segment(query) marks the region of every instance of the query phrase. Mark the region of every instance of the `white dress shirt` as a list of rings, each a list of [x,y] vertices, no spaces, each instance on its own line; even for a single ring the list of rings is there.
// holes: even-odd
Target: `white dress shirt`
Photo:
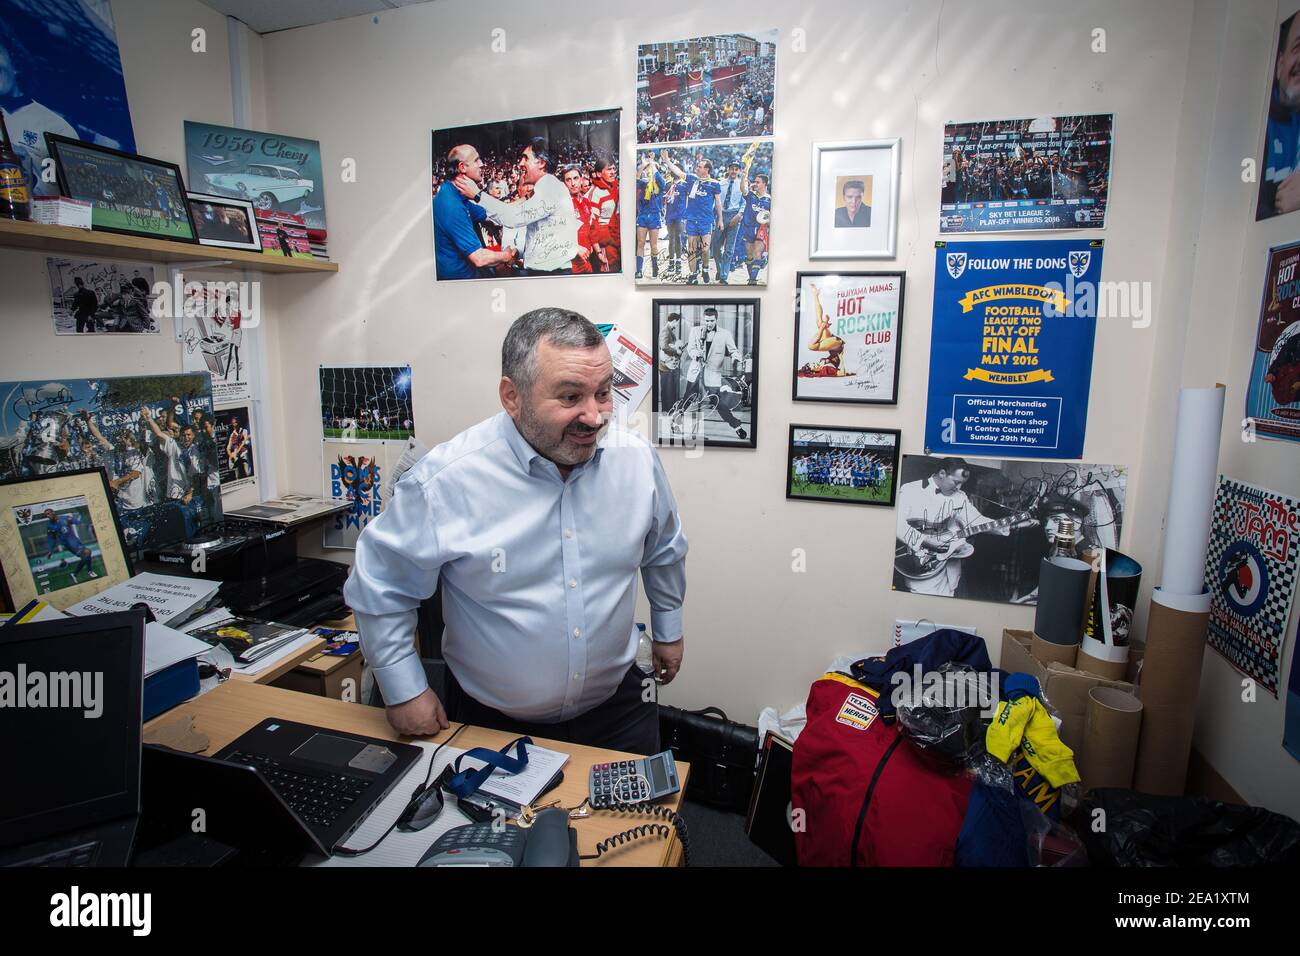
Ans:
[[[441,583],[446,627],[442,652],[462,689],[476,700],[522,721],[560,722],[585,712],[611,697],[635,659],[639,639],[634,623],[638,569],[647,589],[654,641],[671,643],[681,638],[687,545],[673,496],[655,450],[639,435],[611,425],[589,462],[574,467],[567,480],[526,442],[509,416],[502,412],[432,450],[401,478],[385,511],[370,522],[359,539],[353,569],[343,593],[355,613],[364,652],[388,704],[409,701],[428,687],[413,639],[417,605]]]
[[[491,217],[504,227],[527,227],[524,244],[524,268],[544,271],[571,270],[572,262],[578,251],[577,237],[579,225],[571,196],[565,186],[555,176],[547,174],[535,183],[533,197],[508,204],[485,193],[478,200]]]

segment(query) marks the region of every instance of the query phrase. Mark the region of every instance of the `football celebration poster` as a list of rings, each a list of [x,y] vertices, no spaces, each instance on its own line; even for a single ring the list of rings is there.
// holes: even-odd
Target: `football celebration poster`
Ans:
[[[896,404],[904,285],[904,273],[799,273],[797,279],[796,331],[794,345],[793,400],[802,401]]]
[[[1300,263],[1300,242],[1269,249],[1260,316],[1246,397],[1245,415],[1249,426],[1261,437],[1300,442],[1300,283],[1297,279],[1297,267]]]
[[[1295,499],[1220,475],[1215,498],[1212,530],[1206,568],[1206,581],[1212,596],[1207,642],[1238,670],[1278,697],[1282,651],[1296,583],[1297,551],[1300,543],[1300,504]]]
[[[936,241],[935,282],[925,446],[928,453],[1011,456],[1041,458],[1080,458],[1083,452],[1096,324],[1097,296],[1103,249],[1102,240],[1034,240],[979,242],[948,242]]]
[[[941,189],[940,233],[964,233],[1104,228],[1109,190],[1113,119],[1110,113],[945,124]]]

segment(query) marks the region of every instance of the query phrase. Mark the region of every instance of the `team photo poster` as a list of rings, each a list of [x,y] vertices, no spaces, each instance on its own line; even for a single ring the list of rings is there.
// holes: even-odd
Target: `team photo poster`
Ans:
[[[1113,118],[1109,113],[945,124],[944,135],[940,224],[941,234],[1104,228],[1109,192]]]
[[[936,241],[935,281],[925,442],[927,452],[975,455],[1012,454],[1023,457],[1078,458],[1083,452],[1096,324],[1096,306],[1103,248],[1101,240],[1043,240],[950,242]]]
[[[786,498],[887,506],[894,504],[899,461],[901,434],[898,430],[800,425],[790,425],[786,484]]]
[[[893,589],[921,594],[1036,606],[1041,559],[1047,555],[1064,517],[1072,519],[1076,552],[1099,548],[1118,549],[1125,512],[1127,473],[1126,467],[1072,462],[975,460],[914,455],[903,455],[896,506],[896,538]]]
[[[620,109],[489,123],[438,130],[432,132],[432,212],[437,281],[610,274],[623,272],[619,212],[619,149]]]

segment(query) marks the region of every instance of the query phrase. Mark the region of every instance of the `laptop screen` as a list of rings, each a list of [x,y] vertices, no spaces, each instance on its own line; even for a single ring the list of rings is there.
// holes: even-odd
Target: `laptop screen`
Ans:
[[[141,733],[144,625],[139,612],[124,612],[0,628],[0,714],[3,718],[3,756],[8,782],[0,795],[0,847],[30,842],[51,835],[138,813]]]

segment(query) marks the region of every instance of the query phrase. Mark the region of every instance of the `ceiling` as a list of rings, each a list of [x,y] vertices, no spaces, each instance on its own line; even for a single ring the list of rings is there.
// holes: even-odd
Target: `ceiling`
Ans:
[[[224,15],[235,17],[257,33],[263,34],[357,16],[381,13],[395,8],[427,2],[432,0],[201,0],[204,4]]]

